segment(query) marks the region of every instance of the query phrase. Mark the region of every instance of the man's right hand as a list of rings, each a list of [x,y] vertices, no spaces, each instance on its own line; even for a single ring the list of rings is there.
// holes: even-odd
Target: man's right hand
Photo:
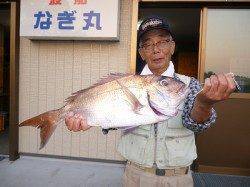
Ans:
[[[84,116],[80,114],[74,114],[73,112],[69,112],[66,116],[65,119],[65,123],[68,129],[68,130],[76,132],[79,131],[84,130],[82,131],[88,130],[91,126],[88,125],[85,116]]]

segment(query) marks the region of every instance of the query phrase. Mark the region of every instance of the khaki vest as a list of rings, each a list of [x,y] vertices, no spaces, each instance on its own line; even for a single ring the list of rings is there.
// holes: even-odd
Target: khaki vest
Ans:
[[[121,139],[118,145],[118,150],[122,156],[126,159],[146,167],[152,167],[155,162],[158,168],[164,169],[179,166],[188,166],[192,164],[193,160],[197,158],[195,140],[194,133],[190,130],[184,127],[182,123],[182,112],[184,104],[184,100],[179,107],[179,111],[177,115],[173,118],[163,122],[157,123],[157,138],[155,135],[155,131],[154,124],[150,125],[144,125],[140,126],[136,129],[128,134],[122,135]],[[180,80],[189,85],[190,81],[190,77],[182,75],[176,74],[176,76],[180,78]]]

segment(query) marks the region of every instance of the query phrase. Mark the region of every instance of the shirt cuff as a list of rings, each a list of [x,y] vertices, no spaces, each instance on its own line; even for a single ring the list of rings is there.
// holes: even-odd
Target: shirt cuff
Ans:
[[[205,130],[210,127],[213,123],[215,123],[217,116],[216,111],[212,108],[210,117],[206,121],[202,123],[198,123],[194,120],[191,118],[190,113],[185,117],[183,115],[183,125],[190,130],[192,130],[194,132],[200,132]]]

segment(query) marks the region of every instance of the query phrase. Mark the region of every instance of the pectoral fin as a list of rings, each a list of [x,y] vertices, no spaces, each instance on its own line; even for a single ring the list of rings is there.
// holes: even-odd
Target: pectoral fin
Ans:
[[[121,129],[123,135],[125,135],[133,131],[137,128],[139,127],[137,126],[130,126],[126,127],[118,128]]]
[[[160,111],[157,107],[157,106],[150,98],[149,92],[148,94],[147,92],[147,97],[150,108],[152,109],[155,114],[159,116],[163,116],[164,114],[160,112]]]
[[[132,108],[134,112],[139,114],[140,109],[143,107],[143,106],[133,93],[126,87],[124,86],[117,80],[117,82],[121,87],[127,98],[127,100],[132,107]]]

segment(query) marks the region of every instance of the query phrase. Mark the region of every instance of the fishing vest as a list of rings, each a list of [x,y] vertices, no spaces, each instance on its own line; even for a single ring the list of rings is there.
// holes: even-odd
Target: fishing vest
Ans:
[[[152,167],[155,163],[159,169],[165,169],[173,167],[177,167],[188,166],[192,164],[193,160],[197,158],[194,132],[184,127],[182,123],[182,113],[184,105],[184,100],[179,106],[178,110],[178,114],[174,117],[168,120],[156,124],[146,125],[142,125],[137,128],[131,132],[121,136],[121,139],[118,145],[118,150],[122,156],[126,159],[130,161],[141,165],[145,167]],[[185,75],[175,74],[179,79],[186,84],[189,85],[190,81],[190,77],[184,76]]]

